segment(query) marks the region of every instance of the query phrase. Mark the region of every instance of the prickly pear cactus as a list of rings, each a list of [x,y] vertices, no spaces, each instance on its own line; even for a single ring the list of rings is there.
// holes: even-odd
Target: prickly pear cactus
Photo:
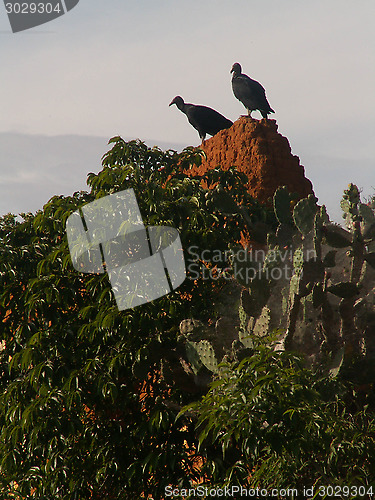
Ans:
[[[285,328],[284,348],[302,350],[313,360],[331,359],[337,361],[339,352],[344,352],[346,356],[372,356],[375,350],[375,341],[368,332],[373,332],[374,304],[372,298],[375,279],[375,202],[362,203],[358,188],[351,183],[343,196],[341,204],[347,229],[331,222],[324,207],[319,207],[313,194],[293,205],[293,200],[284,186],[275,192],[273,203],[276,218],[279,224],[276,231],[268,231],[265,255],[261,261],[250,257],[244,260],[234,255],[233,262],[238,271],[234,278],[244,287],[239,310],[240,327],[239,340],[245,347],[252,347],[252,336],[262,336],[278,328]]]
[[[289,219],[286,213],[288,198],[284,188],[277,190],[274,197],[274,207],[279,226],[275,233],[268,235],[268,250],[263,263],[263,271],[271,271],[270,260],[274,269],[284,264],[284,275],[278,279],[276,274],[268,275],[269,299],[256,302],[258,283],[254,280],[247,284],[248,291],[240,312],[243,324],[245,312],[247,330],[255,335],[263,335],[278,326],[287,325],[283,348],[302,350],[314,361],[321,361],[326,358],[337,361],[339,352],[344,352],[346,356],[375,356],[375,339],[374,328],[375,308],[373,298],[373,285],[375,278],[375,217],[374,204],[361,202],[358,188],[351,184],[344,194],[341,204],[347,229],[331,223],[324,207],[319,207],[312,195],[296,203]],[[289,240],[290,258],[284,260],[281,244]],[[279,259],[273,256],[279,251]],[[251,334],[246,342],[251,343]],[[281,299],[282,307],[277,306]]]
[[[195,372],[198,373],[202,366],[206,367],[210,372],[217,373],[218,371],[218,364],[215,352],[211,344],[206,340],[202,340],[198,342],[188,342],[186,345],[188,358]]]
[[[316,199],[313,195],[309,195],[308,198],[303,199],[298,202],[295,206],[293,212],[293,219],[296,226],[302,235],[306,236],[309,232],[313,230],[314,226],[315,215],[317,211]]]
[[[260,226],[264,232],[260,239],[268,244],[258,254],[251,249],[234,249],[230,262],[233,273],[233,279],[241,290],[239,302],[232,302],[238,311],[238,327],[232,331],[226,344],[220,335],[222,322],[218,322],[216,329],[189,320],[181,325],[181,356],[190,367],[196,378],[218,373],[220,364],[227,355],[239,360],[254,349],[254,340],[278,332],[276,349],[301,350],[312,363],[327,363],[330,374],[334,376],[355,357],[375,364],[375,202],[361,203],[358,187],[350,184],[341,202],[346,228],[331,223],[324,206],[318,206],[316,198],[311,195],[295,204],[285,187],[276,190],[273,204],[278,226],[275,231],[264,225],[256,226],[257,236]],[[219,192],[217,202],[226,214],[247,212],[243,207],[236,207],[230,197]],[[252,229],[246,216],[243,221],[250,233]]]

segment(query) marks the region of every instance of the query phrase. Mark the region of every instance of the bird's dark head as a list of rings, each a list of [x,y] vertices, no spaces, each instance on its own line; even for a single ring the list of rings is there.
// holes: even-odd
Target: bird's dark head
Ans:
[[[241,66],[238,62],[234,63],[231,69],[230,73],[234,73],[232,74],[237,75],[241,74],[242,70]]]
[[[176,96],[171,102],[169,105],[170,106],[174,104],[176,104],[176,105],[179,109],[183,109],[184,105],[184,101],[182,97],[180,96]]]

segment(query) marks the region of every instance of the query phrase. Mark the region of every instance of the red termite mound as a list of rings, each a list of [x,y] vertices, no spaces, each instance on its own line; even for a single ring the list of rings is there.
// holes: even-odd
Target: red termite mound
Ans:
[[[241,117],[228,129],[223,130],[203,143],[201,147],[206,154],[206,158],[199,167],[194,167],[189,170],[189,175],[201,175],[210,169],[221,167],[224,171],[234,165],[240,171],[245,173],[249,180],[247,187],[249,193],[261,203],[269,203],[276,189],[280,186],[286,186],[290,193],[296,193],[300,199],[314,193],[312,183],[305,176],[304,168],[300,163],[298,156],[293,155],[288,139],[280,134],[275,120],[255,120],[245,117]]]

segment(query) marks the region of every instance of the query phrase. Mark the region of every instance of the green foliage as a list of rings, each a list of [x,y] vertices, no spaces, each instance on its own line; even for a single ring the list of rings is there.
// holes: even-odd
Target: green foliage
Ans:
[[[218,365],[215,352],[211,344],[206,340],[201,340],[198,342],[188,342],[187,347],[188,347],[187,354],[190,362],[198,373],[203,366],[210,371],[214,373],[218,371]]]
[[[317,209],[316,201],[314,196],[310,194],[308,197],[299,201],[294,208],[293,212],[293,216],[294,222],[299,231],[304,235],[307,235],[314,227],[314,220]]]
[[[203,472],[206,476],[206,485],[221,487],[239,485],[248,488],[297,488],[301,494],[305,486],[340,485],[375,486],[375,476],[372,458],[375,452],[375,418],[367,407],[348,413],[348,400],[353,404],[359,396],[352,389],[333,378],[305,368],[301,356],[285,351],[274,351],[272,344],[254,343],[254,353],[239,363],[229,365],[202,400],[187,407],[184,411],[194,411],[197,415],[197,430],[199,434],[200,451],[206,456]]]
[[[0,385],[0,496],[7,499],[11,494],[34,499],[135,498],[151,493],[155,499],[162,497],[166,484],[188,484],[199,475],[194,465],[195,436],[192,427],[174,419],[177,410],[165,405],[164,401],[169,398],[176,407],[192,400],[191,395],[167,384],[160,376],[161,359],[170,357],[176,347],[179,321],[192,314],[205,319],[210,313],[216,291],[221,285],[199,279],[187,279],[179,289],[156,301],[131,310],[118,312],[107,275],[81,274],[72,268],[65,231],[65,223],[70,214],[86,203],[115,192],[130,188],[135,191],[145,225],[171,225],[180,231],[188,270],[190,254],[185,250],[193,245],[199,249],[227,249],[230,242],[241,238],[240,216],[228,218],[215,208],[216,194],[230,190],[237,203],[254,207],[254,217],[262,216],[262,208],[243,191],[243,176],[233,169],[227,172],[211,171],[204,177],[189,178],[183,171],[201,161],[201,151],[189,148],[180,153],[148,147],[140,141],[126,142],[117,137],[110,140],[112,148],[103,158],[103,170],[88,175],[89,192],[77,192],[72,197],[55,196],[37,214],[23,214],[23,221],[9,214],[0,219],[0,324],[2,344]],[[202,182],[217,188],[209,190],[202,187]]]
[[[274,328],[277,309],[269,301],[276,297],[286,317],[298,303],[306,323],[314,309],[329,318],[347,309],[354,312],[356,326],[371,335],[370,290],[364,295],[363,264],[372,268],[374,215],[357,200],[354,187],[344,200],[353,263],[349,280],[330,283],[327,272],[335,269],[342,245],[324,254],[325,231],[331,231],[323,209],[314,213],[315,201],[297,205],[293,214],[286,212],[292,201],[286,191],[279,191],[275,199],[276,215],[255,202],[244,189],[246,177],[234,169],[210,171],[203,176],[189,177],[186,172],[201,161],[202,151],[189,148],[180,153],[151,148],[139,141],[125,142],[118,136],[110,140],[111,150],[104,155],[102,171],[88,174],[89,192],[78,192],[69,197],[55,196],[36,214],[22,214],[22,221],[10,214],[0,219],[0,497],[5,498],[52,500],[145,498],[163,499],[165,486],[188,487],[205,475],[211,483],[247,480],[251,471],[251,484],[291,484],[297,480],[298,466],[307,479],[311,454],[311,476],[353,479],[356,472],[363,481],[371,481],[367,453],[373,453],[373,420],[364,412],[351,411],[340,396],[345,390],[336,379],[341,376],[354,380],[355,364],[343,363],[345,351],[337,349],[325,380],[302,367],[300,359],[292,353],[276,353],[256,341]],[[171,225],[179,230],[185,254],[188,277],[179,289],[151,303],[127,311],[118,311],[106,274],[83,274],[73,270],[64,226],[70,214],[95,199],[129,188],[135,191],[145,225]],[[192,276],[190,264],[197,263],[189,249],[194,247],[200,264],[218,272],[229,265],[225,253],[236,248],[244,232],[266,243],[268,233],[269,251],[256,279],[246,281],[241,300],[241,329],[229,355],[205,329],[217,320],[216,302],[220,294],[227,294],[228,282],[219,277],[214,281]],[[297,273],[285,289],[277,291],[278,281],[268,275],[281,264],[277,249],[288,242],[300,250],[292,263]],[[225,256],[214,265],[204,260],[201,251],[219,251]],[[181,321],[196,317],[201,321],[179,336]],[[183,404],[198,403],[193,412],[175,419]],[[307,263],[303,255],[309,245],[314,247],[319,258]],[[333,312],[328,309],[328,297],[348,302]],[[231,260],[251,273],[251,258],[242,265],[237,253]],[[211,391],[199,402],[214,374],[216,378]],[[219,363],[227,358],[236,361],[227,365]],[[344,452],[350,460],[346,466],[343,462]],[[322,460],[328,452],[328,465]],[[294,330],[290,320],[288,334]]]
[[[290,208],[292,199],[286,187],[285,186],[278,189],[275,193],[273,199],[273,203],[275,214],[277,219],[280,224],[292,224],[293,220],[292,219]]]

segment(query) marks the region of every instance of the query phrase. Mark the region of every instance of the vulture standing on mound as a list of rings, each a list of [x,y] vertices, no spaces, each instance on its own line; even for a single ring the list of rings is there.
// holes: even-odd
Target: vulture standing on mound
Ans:
[[[241,65],[238,63],[234,63],[231,70],[233,74],[232,81],[232,87],[234,95],[248,110],[248,115],[251,119],[251,111],[259,110],[263,117],[267,119],[267,115],[270,113],[274,113],[274,111],[269,104],[266,97],[265,90],[261,84],[242,73]]]
[[[219,132],[220,130],[229,128],[234,123],[213,109],[205,106],[185,103],[181,96],[176,96],[169,105],[170,106],[176,104],[179,110],[185,113],[190,124],[197,130],[203,143],[207,133],[212,136]]]

